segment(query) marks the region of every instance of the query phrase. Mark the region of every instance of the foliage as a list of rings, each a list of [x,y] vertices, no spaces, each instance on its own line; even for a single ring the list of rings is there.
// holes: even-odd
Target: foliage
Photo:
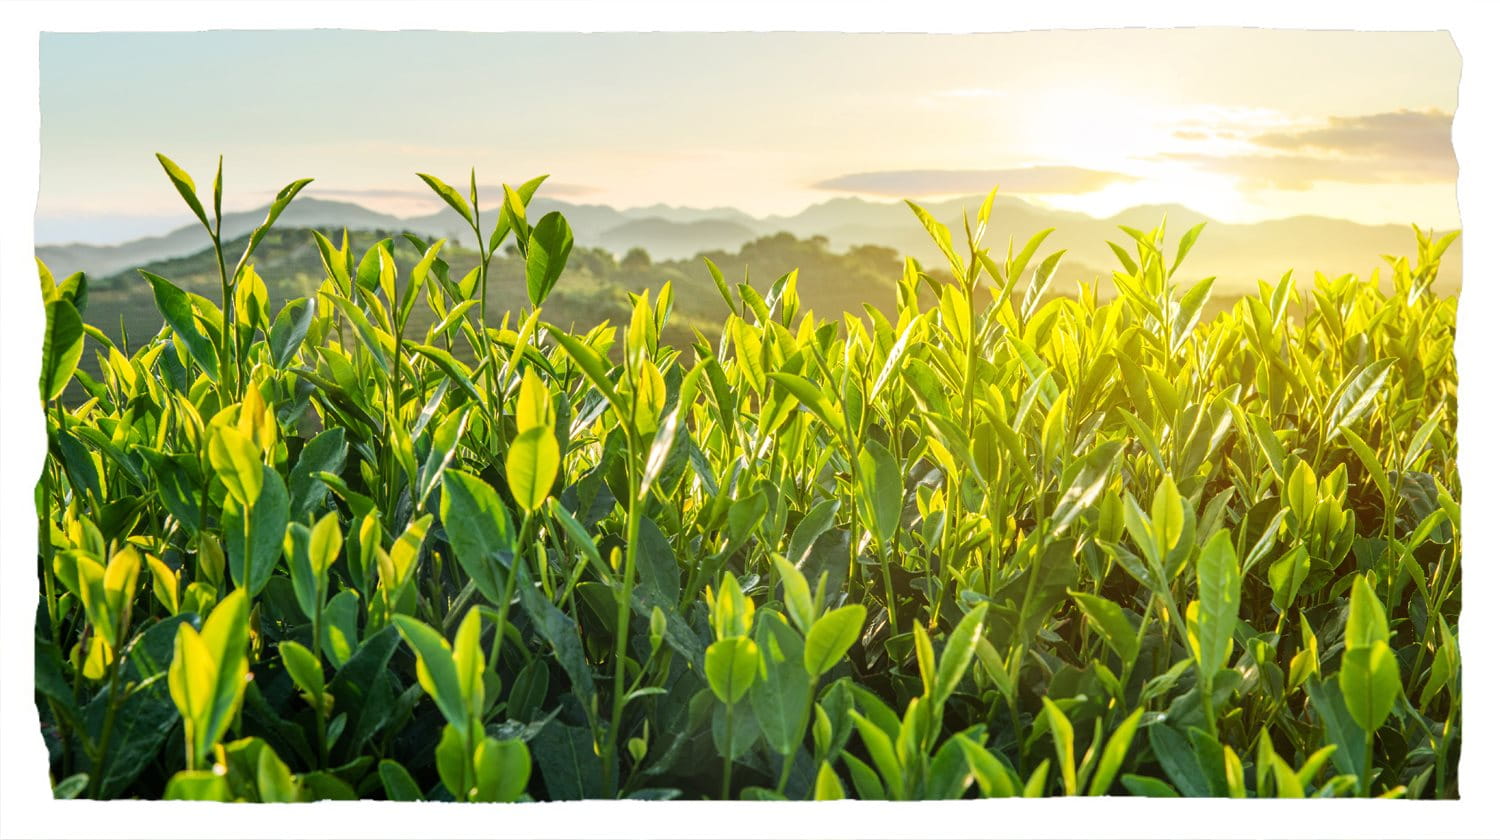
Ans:
[[[1040,256],[1046,232],[1000,254],[982,247],[993,193],[959,240],[918,206],[911,208],[946,256],[940,273],[906,261],[891,306],[822,322],[805,309],[795,270],[762,289],[733,281],[710,259],[704,276],[730,310],[716,336],[668,342],[675,286],[630,296],[625,322],[577,331],[547,317],[550,297],[566,288],[573,235],[561,215],[526,215],[541,178],[510,188],[496,227],[480,226],[473,174],[466,190],[420,176],[472,229],[471,270],[446,262],[452,243],[386,238],[355,252],[347,238],[310,234],[322,270],[314,292],[274,307],[253,254],[304,180],[284,189],[264,226],[241,244],[220,241],[220,177],[207,207],[187,174],[162,157],[163,168],[211,237],[219,301],[145,273],[163,323],[146,341],[124,348],[87,320],[88,282],[40,270],[49,320],[39,387],[49,426],[49,457],[36,494],[40,530],[36,694],[57,795],[268,801],[368,798],[486,801],[595,798],[894,799],[1079,794],[1455,797],[1461,709],[1453,301],[1430,290],[1451,237],[1418,237],[1417,261],[1389,258],[1388,278],[1322,277],[1304,291],[1287,275],[1205,321],[1212,281],[1175,282],[1198,227],[1169,249],[1164,228],[1126,233],[1109,303],[1090,285],[1064,296],[1048,289],[1062,253]],[[486,304],[504,282],[508,311],[496,323]],[[85,342],[98,354],[98,377],[78,370]],[[497,275],[511,245],[525,272]],[[73,380],[86,396],[67,405],[59,396]]]

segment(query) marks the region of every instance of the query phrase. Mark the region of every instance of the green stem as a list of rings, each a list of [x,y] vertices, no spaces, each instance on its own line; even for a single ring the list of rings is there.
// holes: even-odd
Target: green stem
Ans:
[[[212,234],[212,240],[221,284],[222,328],[220,335],[220,389],[227,403],[230,397],[237,399],[239,394],[239,380],[237,354],[233,351],[237,348],[238,337],[235,321],[234,291],[227,273],[220,238],[217,234]],[[231,369],[234,373],[234,381],[229,380]]]
[[[98,760],[90,781],[90,798],[100,798],[102,786],[107,774],[111,756],[109,749],[113,727],[119,705],[118,699],[120,674],[123,669],[124,655],[118,651],[113,651],[115,659],[111,675],[109,692],[105,715],[98,744]]]
[[[506,582],[502,602],[497,605],[496,632],[491,646],[490,659],[498,674],[500,653],[502,649],[505,630],[508,624],[508,615],[511,603],[515,596],[516,582],[516,564],[522,562],[519,550],[512,550],[512,567],[506,577]],[[532,523],[531,515],[527,514],[522,524],[522,535],[529,529]]]
[[[635,489],[639,484],[635,436],[629,432],[627,439],[630,487],[633,488],[627,513],[627,545],[621,587],[617,594],[617,609],[615,662],[611,716],[608,737],[604,745],[602,758],[605,766],[608,792],[611,797],[618,795],[618,742],[623,726],[625,672],[631,600],[638,549],[641,511],[641,494]]]
[[[1363,770],[1360,777],[1361,794],[1367,797],[1371,795],[1373,779],[1373,733],[1368,731],[1365,734],[1363,762]]]
[[[320,671],[322,667],[321,648],[321,630],[326,582],[319,586],[316,595],[316,606],[312,619],[311,653]],[[322,697],[315,697],[314,702],[317,729],[318,769],[325,769],[328,765],[328,752],[326,715]]]
[[[734,716],[734,702],[726,703],[725,732],[726,748],[724,753],[723,764],[721,794],[720,799],[727,802],[730,798],[731,788],[731,782],[734,746],[733,736]]]
[[[1213,691],[1212,680],[1200,667],[1199,686],[1202,706],[1209,735],[1217,741],[1218,737],[1215,711],[1213,701]]]
[[[783,764],[780,772],[776,789],[777,793],[784,794],[793,765],[796,752],[795,748],[784,756]]]
[[[889,565],[891,561],[885,546],[881,545],[877,548],[886,596],[889,631],[892,636],[898,633],[897,620],[895,612],[896,604],[895,594]]]

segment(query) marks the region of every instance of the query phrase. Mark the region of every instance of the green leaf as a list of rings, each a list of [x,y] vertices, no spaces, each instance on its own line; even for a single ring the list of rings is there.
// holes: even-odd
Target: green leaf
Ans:
[[[779,555],[772,555],[782,586],[782,598],[790,618],[803,633],[809,632],[817,617],[817,608],[813,603],[811,590],[805,576],[791,563]]]
[[[1397,360],[1393,358],[1384,358],[1369,363],[1349,374],[1330,399],[1329,408],[1325,410],[1327,419],[1326,433],[1331,437],[1341,429],[1356,422],[1371,408],[1391,369]]]
[[[1184,519],[1181,498],[1175,481],[1169,476],[1163,476],[1153,497],[1151,509],[1152,539],[1162,559],[1176,546],[1182,534],[1184,526]]]
[[[1173,321],[1172,329],[1173,337],[1171,349],[1174,353],[1180,350],[1190,337],[1210,296],[1215,277],[1207,277],[1194,284],[1183,296],[1179,302],[1177,313]]]
[[[342,472],[347,452],[347,446],[344,429],[335,427],[323,431],[306,443],[289,475],[290,505],[290,515],[293,520],[302,521],[320,506],[327,496],[328,485],[316,477],[318,473],[325,472],[336,474]]]
[[[395,615],[392,620],[401,636],[415,653],[423,667],[419,672],[419,679],[424,690],[432,697],[443,716],[461,737],[467,738],[470,727],[468,708],[450,646],[438,632],[419,620],[405,615]]]
[[[1066,251],[1058,251],[1048,256],[1036,269],[1022,299],[1020,314],[1022,321],[1029,321],[1041,305],[1042,299],[1054,276],[1061,259]]]
[[[279,369],[285,368],[291,361],[301,346],[315,317],[317,308],[310,298],[297,298],[285,304],[273,323],[268,338],[268,344],[274,365]]]
[[[841,433],[844,428],[844,419],[830,399],[819,389],[808,380],[798,375],[784,372],[768,373],[768,378],[787,391],[820,420],[835,434]]]
[[[710,646],[706,653],[704,663],[705,676],[711,689],[721,702],[732,704],[738,702],[749,690],[759,671],[760,661],[758,646],[748,637],[738,636],[719,640]]]
[[[849,716],[858,730],[866,749],[880,774],[890,797],[894,799],[903,798],[906,788],[899,762],[889,734],[877,724],[858,712],[850,712]]]
[[[548,324],[546,328],[553,338],[585,376],[604,397],[621,417],[626,417],[629,413],[628,408],[611,382],[605,368],[603,361],[595,351],[568,333],[555,326]]]
[[[1128,753],[1140,720],[1146,709],[1142,707],[1137,709],[1116,728],[1106,744],[1089,784],[1088,795],[1095,796],[1107,794],[1117,773]]]
[[[954,250],[952,242],[952,235],[948,228],[937,221],[928,211],[908,200],[906,204],[914,213],[947,260],[955,278],[964,278],[966,274],[963,264]]]
[[[1061,496],[1051,518],[1051,536],[1059,537],[1081,513],[1092,506],[1106,485],[1108,477],[1116,464],[1123,445],[1119,440],[1101,444],[1093,449],[1076,472],[1071,483]]]
[[[1211,537],[1201,550],[1197,565],[1199,602],[1194,651],[1201,673],[1215,674],[1228,663],[1233,644],[1233,633],[1238,621],[1241,578],[1229,530],[1221,529]]]
[[[497,214],[496,222],[488,243],[488,249],[490,253],[494,253],[507,235],[511,232],[511,217],[502,207]],[[547,179],[549,175],[540,175],[522,184],[515,191],[523,207],[527,206],[540,185]]]
[[[161,799],[173,800],[231,802],[232,797],[225,777],[211,770],[202,770],[190,771],[184,770],[174,774],[167,784]]]
[[[857,497],[866,525],[878,541],[890,548],[900,523],[901,513],[904,506],[904,490],[900,468],[893,455],[875,440],[867,440],[859,457],[859,475],[862,491]]]
[[[209,461],[231,497],[242,506],[254,505],[263,487],[263,467],[259,447],[233,426],[222,426],[215,430],[209,440]]]
[[[1181,237],[1173,263],[1167,273],[1169,277],[1174,274],[1194,245],[1207,222],[1201,222],[1192,227]]]
[[[289,518],[289,499],[279,474],[269,466],[260,465],[262,486],[258,497],[249,510],[247,528],[245,508],[233,501],[226,505],[223,518],[231,576],[237,586],[248,588],[250,596],[254,597],[266,586],[281,556]]]
[[[528,255],[531,230],[526,218],[526,209],[527,201],[522,198],[519,193],[508,185],[503,185],[504,197],[501,209],[501,215],[508,229],[516,234],[517,245],[523,257]]]
[[[702,257],[709,270],[711,277],[731,313],[736,310],[734,299],[723,274],[716,264],[707,257]]]
[[[549,496],[560,465],[560,453],[556,437],[550,428],[536,427],[520,434],[512,443],[506,458],[507,481],[514,497],[527,513],[538,511]]]
[[[1139,652],[1139,641],[1136,628],[1132,626],[1118,603],[1087,593],[1070,591],[1069,593],[1094,627],[1103,634],[1106,642],[1128,667],[1136,658]]]
[[[967,673],[978,643],[983,636],[984,622],[989,604],[982,602],[964,616],[949,635],[938,665],[932,693],[934,708],[939,707],[954,691]]]
[[[557,801],[573,801],[601,797],[603,789],[601,763],[595,751],[594,739],[587,728],[565,725],[554,721],[542,729],[530,742],[546,788],[546,799]]]
[[[1187,738],[1176,730],[1163,723],[1158,723],[1147,728],[1153,755],[1175,787],[1188,797],[1204,797],[1212,795],[1212,789]],[[1123,781],[1130,787],[1130,776]]]
[[[1371,646],[1378,643],[1386,643],[1389,638],[1389,631],[1383,605],[1364,575],[1356,576],[1351,589],[1349,610],[1345,628],[1345,648],[1352,649]]]
[[[573,246],[573,232],[562,215],[555,211],[542,216],[533,230],[526,256],[526,277],[528,296],[533,306],[540,306],[549,294],[563,271]]]
[[[1330,677],[1322,680],[1310,679],[1305,683],[1305,688],[1314,708],[1323,724],[1323,741],[1339,747],[1333,754],[1332,759],[1341,772],[1347,774],[1361,773],[1360,760],[1364,743],[1364,734],[1358,723],[1354,721],[1347,708],[1341,690],[1333,690],[1337,679]]]
[[[1397,696],[1401,693],[1400,670],[1394,653],[1384,641],[1376,641],[1368,645],[1345,649],[1338,678],[1339,686],[1348,712],[1353,721],[1366,732],[1373,732],[1379,728],[1392,711]]]
[[[762,660],[763,678],[754,682],[749,691],[751,704],[763,735],[773,750],[782,755],[789,755],[796,750],[806,736],[812,701],[812,681],[802,664],[802,641],[791,627],[775,617],[767,617],[760,622],[757,644]]]
[[[979,786],[981,795],[986,798],[1005,797],[1013,797],[1019,794],[1019,781],[1000,760],[982,746],[961,733],[953,736],[963,751],[973,775]]]
[[[511,562],[514,536],[509,514],[496,491],[482,480],[451,468],[444,474],[441,514],[444,529],[457,560],[466,574],[490,603],[498,605],[503,597],[504,577]]]
[[[308,649],[295,641],[289,640],[280,643],[279,648],[283,662],[288,673],[299,688],[309,696],[309,702],[317,703],[321,701],[325,686],[324,675],[321,664]]]
[[[477,748],[474,763],[477,793],[473,801],[490,802],[513,802],[519,799],[526,791],[532,769],[531,758],[526,746],[522,741],[513,738],[502,740],[486,737]]]
[[[156,306],[177,337],[187,348],[189,353],[213,382],[218,383],[218,358],[213,343],[198,328],[192,305],[187,294],[166,279],[141,269],[139,273],[152,285]]]
[[[808,633],[804,648],[804,666],[808,674],[816,679],[831,670],[846,653],[858,638],[866,617],[866,608],[861,604],[850,604],[829,612],[818,619]]]
[[[43,402],[54,400],[63,392],[77,367],[82,354],[84,333],[82,319],[73,304],[64,299],[54,299],[46,305],[46,328],[44,333],[42,354],[43,364],[39,385]]]
[[[815,801],[829,801],[845,799],[846,794],[837,774],[825,759],[821,764],[815,781],[813,797]]]
[[[407,342],[403,342],[405,346],[433,362],[446,376],[461,388],[473,403],[484,405],[486,401],[473,382],[471,374],[466,367],[449,353],[441,348],[430,345]]]
[[[1364,466],[1369,477],[1375,484],[1381,495],[1382,500],[1389,506],[1396,500],[1395,492],[1387,475],[1385,467],[1381,464],[1378,457],[1362,439],[1351,429],[1346,428],[1342,433],[1344,440],[1355,453]]]
[[[424,797],[421,790],[404,766],[394,760],[382,759],[378,766],[378,771],[387,799],[391,801],[404,802],[416,802],[423,801]]]
[[[169,685],[173,699],[191,732],[188,741],[193,754],[201,758],[222,737],[235,715],[245,692],[245,676],[249,670],[246,652],[249,635],[248,621],[250,600],[243,589],[237,589],[223,599],[204,622],[202,632],[195,631],[187,622],[179,624],[169,674]]]
[[[300,179],[285,186],[277,193],[268,209],[267,217],[252,232],[242,255],[234,269],[233,278],[237,281],[242,270],[248,263],[251,256],[277,219],[294,198],[312,179]]]
[[[422,173],[416,173],[419,178],[435,193],[454,210],[472,227],[477,224],[473,209],[462,195],[454,188],[436,176]]]
[[[206,230],[211,230],[205,211],[196,194],[196,187],[188,173],[164,155],[157,153],[156,157],[174,186],[195,216],[202,224]]]
[[[1146,797],[1169,798],[1176,798],[1180,795],[1172,786],[1156,778],[1145,777],[1134,774],[1125,774],[1121,777],[1122,783],[1132,795]]]
[[[1076,768],[1074,750],[1074,733],[1072,725],[1066,716],[1050,698],[1043,697],[1042,701],[1044,712],[1057,754],[1062,777],[1064,794],[1070,796],[1077,794]]]
[[[562,667],[569,679],[573,692],[587,710],[595,700],[595,689],[592,670],[589,665],[577,619],[561,610],[543,595],[529,580],[526,564],[516,564],[513,570],[516,575],[522,605],[541,637],[547,641],[552,650],[553,657]]]
[[[438,743],[434,751],[434,760],[441,782],[458,802],[470,801],[470,790],[465,788],[465,780],[472,765],[472,755],[467,752],[465,736],[453,725],[449,724],[444,726]]]
[[[1293,602],[1312,569],[1310,556],[1305,546],[1299,545],[1271,564],[1268,570],[1268,577],[1272,590],[1272,606],[1279,611],[1285,612]]]
[[[675,612],[682,588],[680,567],[670,542],[653,519],[641,518],[637,558],[639,579],[647,594],[648,603]]]

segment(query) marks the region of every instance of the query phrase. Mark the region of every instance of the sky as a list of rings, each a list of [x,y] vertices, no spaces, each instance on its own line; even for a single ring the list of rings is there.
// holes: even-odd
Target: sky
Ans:
[[[193,174],[206,195],[218,155],[225,157],[225,211],[262,206],[282,184],[303,176],[317,179],[302,195],[349,201],[405,217],[441,207],[413,173],[427,171],[459,184],[475,166],[485,196],[541,173],[551,174],[543,193],[565,201],[613,205],[733,206],[757,216],[792,213],[834,197],[934,199],[999,190],[1040,204],[1105,217],[1137,204],[1181,203],[1222,221],[1243,223],[1312,213],[1362,222],[1457,226],[1456,165],[1449,137],[1461,60],[1448,34],[1229,29],[1135,29],[956,35],[800,33],[465,33],[316,30],[155,33],[43,33],[41,43],[41,176],[36,241],[111,243],[166,231],[192,221],[152,155],[164,152]]]

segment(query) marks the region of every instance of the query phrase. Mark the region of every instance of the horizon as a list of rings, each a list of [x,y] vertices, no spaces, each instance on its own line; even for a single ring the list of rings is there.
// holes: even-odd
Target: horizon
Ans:
[[[661,202],[628,206],[553,198],[549,200],[571,208],[593,207],[609,209],[622,214],[637,213],[657,209],[668,211],[710,214],[716,212],[739,213],[759,222],[793,219],[815,208],[846,201],[890,207],[903,206],[908,199],[883,199],[850,194],[830,196],[790,213],[772,213],[757,215],[730,205],[702,207]],[[1043,203],[1020,196],[997,194],[996,202],[1008,198],[1043,212],[1084,216],[1094,222],[1107,222],[1147,209],[1176,209],[1203,216],[1215,225],[1237,225],[1312,219],[1342,222],[1369,227],[1391,226],[1408,227],[1416,222],[1383,222],[1369,223],[1318,214],[1296,213],[1245,222],[1234,222],[1216,218],[1190,205],[1168,201],[1147,202],[1122,208],[1104,215],[1096,215],[1087,211],[1050,207]],[[403,222],[419,221],[452,212],[447,206],[437,202],[431,209],[405,214],[387,213],[355,200],[321,197],[315,194],[315,181],[300,193],[294,204],[317,202],[356,208],[388,216]],[[36,241],[33,246],[53,248],[81,246],[109,248],[144,240],[164,237],[184,229],[198,229],[200,224],[189,216],[186,220],[173,218],[167,227],[118,240],[97,242],[70,240]],[[973,201],[973,206],[964,205],[965,211],[974,212],[986,194],[973,193],[937,196],[914,202],[925,208],[947,205],[957,201]],[[224,211],[226,216],[235,213],[260,213],[269,208],[269,201],[256,206]],[[481,216],[498,210],[499,200],[480,202]],[[1450,227],[1427,226],[1439,232],[1461,229],[1457,223]],[[547,199],[545,183],[537,193],[537,198]],[[638,216],[631,220],[664,219],[659,216]],[[707,221],[720,217],[706,216]]]
[[[226,213],[254,209],[295,177],[315,178],[305,196],[350,203],[407,219],[442,209],[412,173],[429,171],[457,185],[473,165],[490,191],[550,171],[543,197],[628,211],[652,207],[737,210],[755,218],[790,215],[840,197],[935,203],[1000,187],[1003,195],[1045,208],[1107,219],[1141,204],[1179,204],[1229,225],[1300,216],[1440,228],[1457,228],[1456,166],[1450,138],[1460,58],[1448,34],[1227,29],[1047,31],[972,35],[801,33],[636,33],[594,34],[314,31],[42,34],[41,43],[42,164],[36,218],[38,244],[117,244],[191,224],[150,153],[166,152],[208,188],[217,156],[225,157]],[[268,53],[278,58],[246,84],[245,62]],[[369,62],[369,54],[423,56],[423,63]],[[234,109],[211,112],[203,105],[234,90]]]

